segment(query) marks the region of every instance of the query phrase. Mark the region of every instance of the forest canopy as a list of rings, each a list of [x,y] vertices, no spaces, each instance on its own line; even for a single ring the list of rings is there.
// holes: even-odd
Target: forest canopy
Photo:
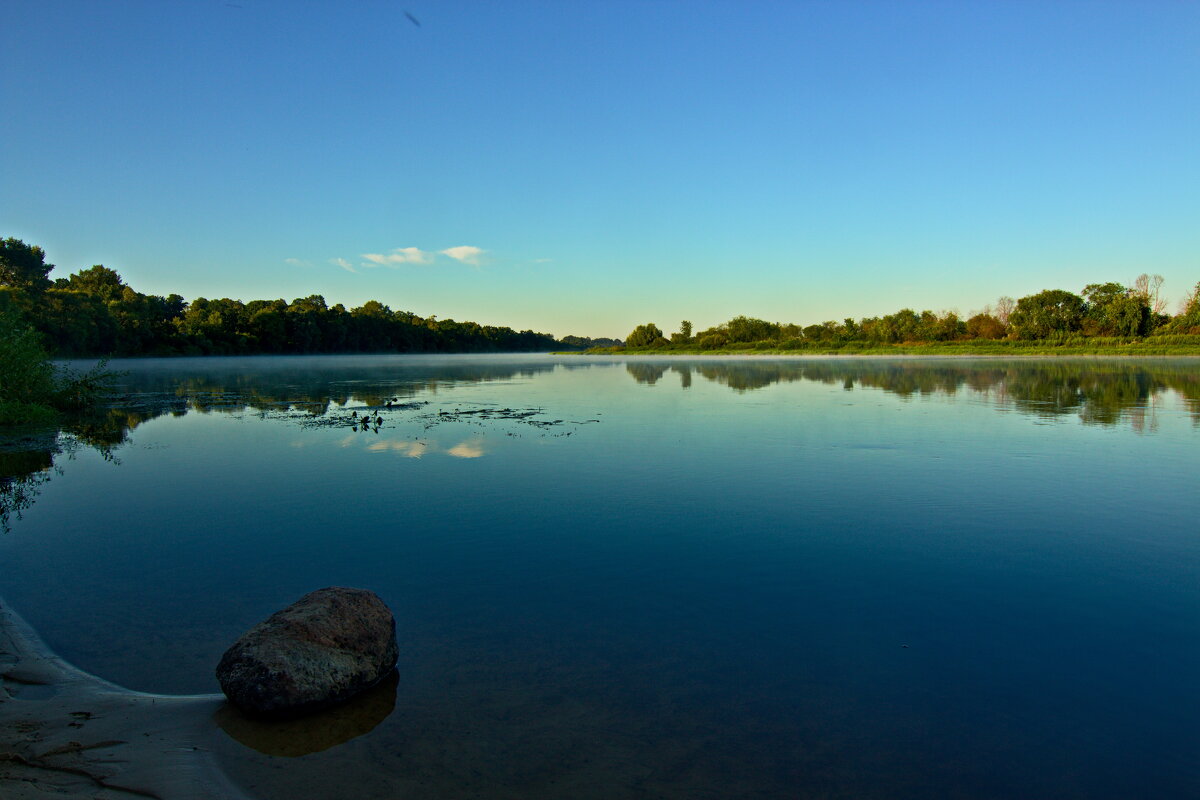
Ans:
[[[596,349],[646,351],[801,350],[953,343],[998,344],[1095,342],[1121,344],[1151,337],[1171,343],[1200,346],[1200,283],[1191,293],[1176,316],[1165,315],[1161,276],[1142,274],[1128,286],[1114,282],[1088,284],[1078,294],[1054,288],[1018,299],[1005,297],[964,319],[955,312],[905,309],[887,315],[801,325],[741,316],[696,332],[691,321],[683,320],[670,335],[651,322],[637,326],[625,340],[568,335],[558,339],[546,333],[421,316],[372,300],[350,310],[317,294],[293,299],[236,300],[146,295],[127,285],[117,271],[100,264],[51,280],[54,268],[41,248],[10,237],[0,242],[0,315],[36,330],[42,347],[53,357],[102,356],[355,353],[522,352]]]
[[[198,298],[188,301],[176,293],[162,296],[144,294],[127,285],[117,271],[99,264],[53,280],[48,277],[55,265],[46,262],[44,250],[13,237],[0,242],[0,315],[17,319],[39,332],[44,347],[55,357],[98,356],[283,354],[394,352],[522,352],[618,345],[618,340],[569,336],[560,341],[546,333],[422,316],[397,310],[373,299],[352,310],[340,304],[329,305],[324,297],[316,294],[296,299],[243,300]]]
[[[654,322],[637,326],[626,338],[625,350],[714,351],[727,350],[804,350],[861,346],[916,345],[942,343],[1032,343],[1065,344],[1088,342],[1118,345],[1154,337],[1166,344],[1200,345],[1200,282],[1184,301],[1179,314],[1173,317],[1162,312],[1166,304],[1161,298],[1162,276],[1141,275],[1128,287],[1118,283],[1088,284],[1079,295],[1060,289],[1045,290],[1016,300],[1008,296],[963,320],[956,312],[916,311],[906,308],[888,315],[806,325],[773,322],[745,316],[693,333],[693,324],[685,319],[668,338]]]

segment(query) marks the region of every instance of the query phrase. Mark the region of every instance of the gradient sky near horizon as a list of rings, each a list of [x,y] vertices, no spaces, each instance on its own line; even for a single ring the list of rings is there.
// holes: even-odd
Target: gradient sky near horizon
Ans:
[[[637,324],[652,320],[669,333],[686,317],[702,328],[741,314],[800,324],[917,309],[975,311],[999,297],[1162,273],[1170,311],[1200,278],[1200,2],[544,2],[175,0],[88,2],[8,0],[0,33],[0,234],[43,246],[58,278],[96,263],[112,267],[140,292],[249,299],[320,295],[351,308],[373,298],[402,310],[567,335],[624,336]]]

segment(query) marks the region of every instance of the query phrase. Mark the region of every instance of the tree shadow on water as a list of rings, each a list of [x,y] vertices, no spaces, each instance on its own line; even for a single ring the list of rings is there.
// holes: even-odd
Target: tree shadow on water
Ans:
[[[129,431],[142,420],[137,416],[113,408],[86,415],[70,418],[58,427],[46,428],[12,428],[0,430],[0,532],[9,533],[14,522],[20,520],[33,505],[45,484],[55,476],[62,474],[64,460],[70,461],[83,449],[95,450],[107,463],[120,464],[115,452],[128,441]]]

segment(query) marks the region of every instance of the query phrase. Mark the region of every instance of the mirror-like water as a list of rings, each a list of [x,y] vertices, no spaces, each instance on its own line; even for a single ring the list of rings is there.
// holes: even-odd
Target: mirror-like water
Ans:
[[[243,629],[316,587],[346,585],[375,589],[396,612],[401,648],[398,681],[325,725],[292,730],[229,726],[224,763],[259,796],[464,798],[1193,797],[1200,789],[1200,486],[1200,360],[597,360],[574,357],[397,357],[129,361],[119,408],[69,432],[0,453],[11,530],[0,537],[0,591],[59,652],[82,667],[130,688],[168,692],[215,691],[214,663]]]

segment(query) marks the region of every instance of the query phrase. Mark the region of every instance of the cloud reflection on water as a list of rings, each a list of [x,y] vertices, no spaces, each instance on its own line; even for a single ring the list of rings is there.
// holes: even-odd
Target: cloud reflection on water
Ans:
[[[405,425],[422,430],[444,424],[563,427],[563,437],[592,419],[558,420],[551,409],[536,409],[505,417],[503,408],[460,409],[442,414],[428,404],[450,387],[496,382],[531,381],[621,368],[640,385],[659,391],[690,390],[697,378],[740,394],[801,381],[840,387],[844,391],[875,390],[906,400],[932,397],[976,399],[999,412],[1015,411],[1041,422],[1075,419],[1086,425],[1123,426],[1138,434],[1156,434],[1170,398],[1176,398],[1193,423],[1200,425],[1200,359],[1028,359],[718,358],[597,359],[495,356],[491,358],[397,356],[347,358],[227,358],[139,360],[112,364],[124,373],[122,392],[108,410],[66,422],[60,431],[6,441],[0,449],[0,529],[32,504],[40,484],[49,479],[64,448],[92,447],[109,460],[136,427],[158,417],[200,414],[254,415],[268,422],[298,422],[303,427],[340,427],[347,407],[367,407],[384,416],[383,432]],[[443,449],[433,440],[368,439],[367,451],[395,453],[414,460],[438,451],[454,458],[476,459],[489,451],[477,436]],[[339,437],[335,443],[345,449],[365,440],[366,430]],[[679,375],[679,384],[662,380],[669,371]]]
[[[458,458],[470,459],[482,457],[485,453],[482,441],[476,439],[462,442],[446,451],[448,455]]]

